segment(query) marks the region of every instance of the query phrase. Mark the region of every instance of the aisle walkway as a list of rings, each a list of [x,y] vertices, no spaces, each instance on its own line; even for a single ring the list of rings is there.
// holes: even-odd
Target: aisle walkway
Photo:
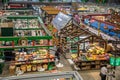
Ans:
[[[5,62],[3,69],[2,75],[1,76],[9,75],[9,66],[10,62]]]
[[[60,71],[72,71],[73,70],[71,66],[67,60],[68,59],[65,59],[62,55],[61,57],[60,64],[61,62],[64,66],[60,68],[57,69]]]
[[[87,70],[85,71],[78,71],[83,78],[85,80],[100,80],[99,71],[100,70]]]
[[[97,70],[85,70],[87,71],[83,70],[85,71],[78,71],[83,78],[83,80],[100,80],[99,72],[101,71]],[[58,68],[59,71],[69,71],[73,70],[71,66],[67,60],[66,60],[62,55],[61,60],[60,62],[65,66],[61,68]]]

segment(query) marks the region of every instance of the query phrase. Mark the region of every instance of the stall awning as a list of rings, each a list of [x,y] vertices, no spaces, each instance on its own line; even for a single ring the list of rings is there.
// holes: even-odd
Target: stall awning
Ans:
[[[62,10],[60,10],[54,7],[48,6],[40,8],[45,11],[48,15],[56,15],[60,12],[65,13],[63,14],[67,14],[68,13]]]
[[[56,10],[52,11],[47,11],[45,12],[49,15],[56,15],[60,12],[62,11],[59,10]],[[67,14],[64,12],[63,12],[63,13]]]
[[[53,19],[52,23],[54,27],[58,30],[59,30],[66,26],[68,22],[73,18],[65,14],[60,12],[61,13],[57,13],[59,14]]]
[[[78,11],[88,11],[89,9],[85,7],[80,7],[82,8],[78,8]]]
[[[59,9],[49,6],[44,7],[40,8],[45,11],[49,10],[50,11],[54,10],[52,11],[57,10]]]

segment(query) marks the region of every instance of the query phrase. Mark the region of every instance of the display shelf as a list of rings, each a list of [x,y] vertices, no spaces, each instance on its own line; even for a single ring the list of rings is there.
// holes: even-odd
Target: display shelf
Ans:
[[[33,16],[26,16],[20,15],[18,16],[8,16],[7,19],[37,19],[39,17],[35,16],[31,15]]]
[[[0,50],[4,52],[4,54],[6,54],[6,57],[10,57],[12,60],[10,64],[9,71],[10,69],[10,75],[14,75],[18,73],[16,72],[19,71],[21,72],[23,69],[23,73],[24,73],[24,69],[30,66],[34,68],[31,68],[32,73],[33,72],[38,71],[40,71],[36,69],[39,67],[40,68],[41,66],[39,65],[42,65],[42,68],[45,67],[47,68],[43,70],[52,70],[54,66],[55,68],[55,57],[52,57],[51,59],[51,55],[49,51],[50,48],[53,47],[51,39],[52,39],[52,36],[50,35],[48,30],[46,29],[42,20],[40,17],[41,16],[34,16],[18,15],[20,16],[16,15],[14,16],[5,16],[5,19],[9,19],[5,22],[7,23],[10,19],[11,22],[13,22],[12,29],[13,30],[11,30],[13,34],[11,35],[5,30],[3,30],[4,34],[6,34],[5,36],[1,35],[0,40]],[[46,49],[47,53],[46,51],[47,55],[45,56],[40,55],[38,54],[42,54],[42,50],[40,51],[36,51],[40,49]],[[27,54],[22,55],[21,53],[22,57],[17,55],[18,61],[16,58],[16,51],[20,53],[25,52],[25,50]],[[10,53],[15,55],[15,59],[12,55],[7,55],[9,53],[4,51],[12,50],[10,52]],[[38,53],[35,57],[34,54],[35,52]],[[32,49],[30,50],[28,52],[28,49]],[[25,72],[29,72],[31,71],[25,71]],[[7,26],[7,30],[9,30],[8,28]],[[4,27],[4,26],[5,25],[1,26]],[[34,31],[34,36],[33,34]],[[27,33],[24,33],[25,32]],[[30,56],[31,55],[33,56]],[[20,70],[17,70],[18,69]]]
[[[12,49],[25,48],[40,48],[38,47],[43,48],[49,48],[54,46],[51,45],[38,45],[34,46],[13,46],[15,47],[9,46],[0,46],[1,51],[3,49]]]
[[[14,65],[18,65],[29,64],[34,64],[43,63],[47,63],[54,62],[55,58],[56,57],[51,57],[53,58],[47,58],[35,59],[30,60],[18,61],[11,61],[16,64]]]
[[[32,10],[31,8],[30,8],[19,8],[19,10],[29,10],[27,9]],[[18,10],[18,8],[8,8],[5,10]]]
[[[52,36],[31,36],[27,37],[29,36],[25,36],[22,38],[27,38],[28,40],[32,40],[45,39],[50,39],[48,40],[52,39]],[[0,37],[0,41],[16,41],[20,39],[21,38],[23,37]]]
[[[16,28],[13,28],[13,32],[14,34],[18,32],[14,32],[17,31],[25,31],[23,30],[30,31],[39,31],[39,35],[37,34],[38,32],[36,32],[34,36],[22,35],[18,35],[17,37],[17,33],[15,36],[4,36],[0,37],[0,41],[5,41],[3,42],[10,41],[8,42],[12,45],[10,46],[11,45],[4,46],[4,44],[1,44],[0,48],[3,49],[10,49],[14,48],[12,49],[21,48],[37,48],[39,47],[48,48],[52,47],[52,45],[48,45],[50,40],[52,39],[52,37],[44,27],[43,23],[40,17],[38,16],[25,16],[19,15],[21,16],[7,16],[6,18],[11,20],[11,18],[16,25],[17,26],[13,26]],[[27,41],[28,44],[28,42],[30,39],[32,44],[31,45],[25,44],[27,45],[21,46],[22,45],[17,45],[15,44],[20,44],[19,40],[20,41],[22,39],[24,38],[24,41]],[[38,45],[38,43],[37,45],[35,41],[37,40],[48,40],[48,44],[47,45],[41,44]],[[33,24],[30,26],[28,25]],[[20,24],[20,25],[17,24],[21,23]],[[25,27],[20,27],[23,26]],[[36,21],[37,19],[37,23]],[[23,23],[25,24],[22,24]],[[32,35],[32,32],[31,33]]]
[[[19,71],[23,73],[32,72],[37,72],[35,71],[42,72],[47,70],[51,70],[56,68],[55,65],[54,60],[53,62],[49,61],[51,62],[46,62],[32,63],[28,63],[16,65],[16,63],[13,69],[9,68],[11,69],[8,70],[12,71],[12,70],[15,72],[12,74],[17,74],[15,73],[19,74]],[[12,64],[10,67],[11,67],[14,65]]]
[[[5,17],[12,16],[27,16],[25,15],[29,16],[33,16],[35,12],[35,10],[34,12],[31,8],[31,10],[8,10],[4,11],[3,9],[2,13],[3,12],[1,17],[0,18],[0,19],[4,19]]]
[[[55,63],[54,59],[55,61],[55,56],[51,54],[50,55],[47,49],[43,49],[39,48],[39,49],[34,50],[36,51],[30,50],[28,51],[27,49],[26,52],[21,51],[23,52],[15,51],[15,59],[13,62],[12,60],[9,68],[10,72],[10,74],[19,74],[21,71],[22,73],[31,72],[39,71],[43,70],[43,71],[55,69],[56,68]]]
[[[35,30],[44,29],[42,28],[25,28],[19,29],[15,28],[14,30]]]
[[[101,65],[101,63],[105,63],[103,64],[106,65],[107,65],[108,61],[106,60],[93,60],[91,61],[79,61],[75,63],[80,69],[81,70],[87,70],[96,69],[100,69],[103,65]],[[99,63],[98,64],[98,62],[99,62]],[[88,63],[89,63],[89,64],[88,65]],[[94,64],[93,65],[93,63],[94,63]]]
[[[44,5],[42,4],[47,5],[58,5],[59,4],[64,5],[62,4],[67,5],[71,5],[71,2],[48,2],[50,1],[44,2],[36,2],[28,1],[30,2],[26,1],[21,1],[23,2],[19,1],[14,1],[16,2],[12,1],[12,3],[10,0],[9,4],[33,4],[37,5],[41,4]]]
[[[43,61],[39,62],[27,62],[15,63],[16,66],[21,65],[30,64],[32,65],[37,64],[48,64],[46,63],[56,62],[54,61],[42,62]]]

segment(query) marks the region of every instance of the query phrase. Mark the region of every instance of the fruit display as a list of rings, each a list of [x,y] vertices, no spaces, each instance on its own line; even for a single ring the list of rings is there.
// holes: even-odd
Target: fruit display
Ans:
[[[48,64],[44,63],[46,64],[42,63],[44,64],[30,64],[20,65],[19,67],[13,68],[16,70],[12,70],[17,72],[15,73],[19,73],[18,70],[19,68],[20,72],[25,73],[25,72],[29,72],[34,71],[32,72],[37,71],[44,71],[48,69]],[[54,65],[51,66],[54,67]],[[10,69],[10,71],[11,71],[11,70]]]
[[[25,68],[27,68],[26,65],[21,65],[20,68],[23,72],[26,72],[27,69]]]
[[[108,60],[110,55],[111,54],[106,53],[104,49],[105,48],[102,48],[99,46],[94,45],[94,46],[87,51],[87,56],[86,56],[88,60]]]
[[[15,72],[15,65],[13,64],[12,63],[9,67],[9,71],[12,76]]]
[[[30,53],[24,52],[16,52],[15,58],[15,62],[14,60],[13,63],[10,64],[14,64],[14,70],[12,71],[16,71],[16,74],[18,74],[22,72],[22,74],[26,72],[27,72],[34,71],[32,72],[37,71],[44,71],[49,69],[49,66],[52,70],[55,65],[54,65],[50,63],[54,63],[54,57],[55,59],[54,55],[50,54],[47,53],[49,52],[45,49],[37,49],[37,50]],[[10,71],[12,72],[11,69]],[[19,68],[19,72],[18,70]]]
[[[98,54],[96,55],[103,54],[105,53],[105,50],[102,48],[98,46],[95,46],[91,48],[88,50],[88,53],[93,54]]]
[[[107,54],[103,54],[105,55],[96,55],[86,56],[87,60],[108,60],[109,59],[109,55]]]
[[[43,65],[39,64],[37,66],[37,71],[45,71],[45,68],[44,70]]]
[[[74,62],[81,61],[86,61],[99,60],[108,60],[110,56],[112,56],[109,52],[109,54],[105,52],[104,48],[101,47],[95,44],[94,44],[89,48],[91,49],[88,49],[87,53],[82,53],[78,58],[77,54],[72,54],[71,57],[72,58]]]
[[[26,66],[27,70],[27,71],[31,71],[32,65],[28,65]]]
[[[72,59],[77,58],[77,54],[71,54],[71,57]]]
[[[25,52],[16,52],[16,57],[15,58],[16,64],[15,62],[16,66],[18,64],[22,64],[29,63],[29,62],[32,63],[40,63],[44,62],[47,63],[49,59],[49,61],[54,61],[54,55],[50,54],[48,56],[48,53],[46,49],[39,49],[39,50],[32,52],[29,54],[28,54]],[[27,62],[27,61],[28,61],[28,62]]]

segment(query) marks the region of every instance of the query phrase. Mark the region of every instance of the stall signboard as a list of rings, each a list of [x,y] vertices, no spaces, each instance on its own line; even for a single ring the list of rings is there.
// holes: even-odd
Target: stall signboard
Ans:
[[[120,66],[120,57],[114,58],[116,57],[110,57],[110,65],[115,66]]]
[[[67,25],[67,24],[71,19],[72,17],[69,16],[61,12],[59,12],[57,16],[53,19],[52,23],[53,25],[58,31]]]

